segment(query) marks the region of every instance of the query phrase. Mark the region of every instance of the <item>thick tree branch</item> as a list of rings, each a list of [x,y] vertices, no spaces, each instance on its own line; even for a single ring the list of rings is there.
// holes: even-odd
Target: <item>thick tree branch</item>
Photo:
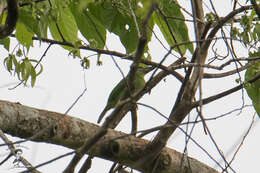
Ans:
[[[76,149],[82,145],[84,141],[94,136],[100,129],[100,127],[96,125],[77,118],[70,117],[63,114],[37,109],[6,101],[0,101],[0,127],[5,133],[22,138],[29,138],[48,126],[52,125],[52,129],[37,137],[33,141],[50,143],[67,147],[72,149]],[[124,138],[120,138],[117,140],[113,140],[116,138],[127,134],[110,129],[108,129],[108,133],[89,150],[87,154],[116,162],[120,161],[123,164],[143,172],[148,172],[147,165],[142,165],[139,167],[134,167],[135,163],[145,149],[148,142],[147,140],[141,139],[134,136],[128,136]],[[159,165],[157,172],[164,173],[184,173],[190,165],[193,173],[217,173],[217,171],[194,159],[189,158],[189,165],[186,157],[185,162],[181,162],[182,154],[172,149],[164,147],[160,154]],[[181,166],[182,163],[182,172],[178,172]]]
[[[200,40],[203,33],[205,23],[204,25],[203,21],[204,23],[204,11],[199,9],[203,9],[202,6],[202,1],[200,0],[191,0],[192,10],[194,25],[195,32],[196,36],[196,40]]]
[[[14,31],[18,18],[18,0],[7,0],[7,17],[4,25],[0,25],[0,39],[6,38],[7,37]]]
[[[167,125],[171,124],[171,121],[176,122],[176,124],[169,128],[165,128],[160,130],[159,132],[148,147],[147,148],[144,157],[140,158],[136,165],[142,165],[146,163],[146,162],[153,163],[154,159],[158,158],[159,153],[166,144],[169,138],[178,126],[186,116],[192,109],[190,105],[192,99],[193,99],[195,93],[196,92],[192,91],[196,89],[196,86],[193,90],[189,87],[193,86],[190,84],[193,84],[198,83],[194,80],[190,81],[190,76],[192,72],[193,67],[190,67],[187,72],[184,80],[178,94],[177,98],[173,107],[170,114],[169,119],[165,125]],[[193,14],[195,20],[199,19],[203,24],[204,20],[204,17],[202,5],[202,1],[198,0],[194,1],[192,0]],[[201,61],[201,57],[207,55],[204,51],[203,55],[200,50],[200,44],[198,44],[191,61],[192,63],[195,62],[199,64],[204,64],[204,61]],[[199,24],[195,24],[196,36],[198,40],[202,39],[204,39],[200,37],[203,35],[204,28],[203,25]],[[196,69],[200,69],[198,66]],[[194,79],[194,74],[192,78],[193,79]],[[195,75],[199,75],[198,73]]]

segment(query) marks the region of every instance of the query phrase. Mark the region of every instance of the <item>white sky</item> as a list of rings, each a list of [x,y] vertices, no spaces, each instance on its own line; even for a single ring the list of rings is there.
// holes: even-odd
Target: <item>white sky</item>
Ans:
[[[85,79],[87,89],[86,93],[73,108],[68,114],[92,122],[96,122],[99,114],[105,106],[109,93],[121,78],[119,71],[113,64],[110,56],[102,56],[103,66],[96,66],[96,57],[91,57],[91,65],[90,69],[84,71],[80,66],[79,60],[67,56],[68,53],[58,46],[53,46],[42,61],[44,67],[44,71],[37,80],[35,88],[28,88],[21,86],[13,90],[8,89],[17,83],[16,77],[11,77],[2,64],[7,52],[1,48],[0,53],[1,57],[0,62],[2,66],[0,69],[1,78],[0,85],[0,99],[19,103],[29,106],[64,113],[81,93],[84,89],[84,81]],[[251,108],[245,108],[241,114],[237,116],[237,112],[220,119],[207,122],[213,136],[221,150],[225,153],[233,147],[249,127],[252,119],[253,111]],[[260,155],[259,142],[257,138],[260,127],[258,122],[249,134],[232,165],[237,173],[254,172],[258,169],[258,156]],[[180,84],[177,80],[169,76],[166,78],[166,82],[162,82],[154,89],[150,95],[146,95],[139,101],[155,107],[160,111],[167,115],[170,111]],[[69,152],[67,148],[46,144],[38,144],[29,142],[22,144],[23,156],[30,161],[34,165],[41,163],[60,155]],[[241,107],[241,90],[214,103],[204,106],[204,113],[205,118],[215,117]],[[223,91],[236,85],[235,80],[237,76],[220,79],[203,80],[204,92],[204,97]],[[139,129],[146,129],[157,125],[161,125],[165,120],[149,109],[140,107],[138,114],[140,125]],[[201,125],[197,125],[193,133],[193,138],[211,154],[217,160],[220,158],[208,136],[204,135],[203,130]],[[215,164],[196,146],[190,142],[188,151],[189,155],[213,167]],[[67,157],[38,169],[43,172],[60,172],[64,169],[71,157]],[[169,141],[168,146],[181,152],[184,150],[184,135],[178,130]],[[108,170],[111,162],[95,159],[94,160],[90,173],[104,172],[104,170]],[[154,41],[150,45],[154,60],[158,61],[165,53],[158,42]],[[39,42],[34,42],[35,48],[31,50],[29,58],[39,59],[46,48],[46,44],[42,44],[39,48]],[[109,41],[107,46],[111,49],[123,52],[124,50],[122,46],[118,44],[118,40],[114,35],[109,35]],[[117,129],[124,131],[130,127],[130,121],[129,116],[122,121]],[[5,164],[0,168],[0,172],[18,172],[19,169],[12,169],[12,164]],[[118,62],[126,74],[129,66],[117,58]],[[225,14],[230,3],[229,1],[220,1],[229,4],[221,6],[221,13]],[[4,157],[7,152],[4,148],[0,148],[0,162]],[[246,104],[250,104],[250,102],[245,92],[245,100]],[[82,52],[87,56],[93,54],[93,52]],[[242,50],[241,54],[247,53],[246,50]],[[152,133],[148,138],[155,137]],[[194,119],[193,113],[190,119]],[[9,138],[15,140],[17,138]],[[227,157],[229,161],[231,157]]]

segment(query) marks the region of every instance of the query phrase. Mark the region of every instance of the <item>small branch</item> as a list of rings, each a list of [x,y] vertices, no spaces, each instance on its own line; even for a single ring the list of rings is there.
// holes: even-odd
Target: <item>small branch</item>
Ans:
[[[244,86],[244,84],[241,84],[237,86],[221,93],[217,94],[213,96],[211,96],[202,100],[203,105],[207,104],[219,99],[235,92],[243,88]],[[260,79],[260,75],[258,75],[252,79],[246,82],[250,83],[253,83]],[[199,101],[195,101],[197,102],[193,102],[192,105],[193,108],[199,106]]]
[[[133,18],[134,22],[136,26],[137,33],[139,38],[141,37],[141,33],[139,27],[136,17],[136,16],[132,7],[130,0],[128,0],[128,4],[131,12],[131,14]]]
[[[56,161],[63,158],[71,155],[75,153],[74,151],[72,152],[70,152],[65,154],[59,155],[59,156],[49,160],[46,162],[42,163],[30,168],[28,168],[28,170],[20,172],[18,173],[32,173],[32,171],[43,166],[47,165]]]
[[[210,73],[205,73],[203,74],[203,78],[220,78],[232,75],[242,71],[254,65],[258,62],[260,61],[252,61],[254,62],[250,62],[239,68],[226,72],[214,74]]]
[[[83,96],[87,90],[87,88],[85,88],[82,92],[76,99],[72,104],[66,111],[64,114],[67,115],[72,108],[74,107],[81,97],[83,97]]]
[[[10,154],[5,158],[7,159],[3,159],[5,160],[1,162],[0,165],[4,163],[6,161],[12,156],[16,156],[17,155],[17,151],[18,151],[14,146],[12,142],[6,137],[2,130],[0,130],[0,138],[8,145],[10,152]],[[33,167],[26,159],[21,156],[20,155],[17,159],[16,158],[17,162],[22,162],[24,166],[28,169],[32,168]],[[30,172],[35,173],[41,173],[35,169],[34,169]]]
[[[101,128],[96,134],[87,140],[85,142],[80,148],[76,150],[76,154],[75,155],[67,167],[63,172],[64,173],[73,173],[76,166],[80,160],[89,149],[99,140],[107,133],[107,129],[105,128]],[[85,162],[85,164],[88,164],[88,162]]]
[[[137,113],[137,107],[138,106],[134,105],[133,106],[130,111],[131,111],[131,125],[132,123],[131,133],[134,132],[138,131],[137,130],[137,125],[138,127],[137,121],[138,123],[137,116],[138,118]]]
[[[217,94],[213,96],[207,97],[209,98],[202,99],[202,104],[204,105],[212,102],[226,96],[235,92],[243,88],[243,84],[240,84],[240,85],[228,90],[221,93]],[[196,107],[199,106],[199,101],[197,101],[193,103],[192,106],[192,107]]]
[[[260,59],[260,55],[259,57],[253,58],[240,58],[232,59],[228,61],[220,66],[219,67],[220,71],[221,70],[226,66],[230,64],[232,63],[230,62],[234,62],[247,61],[247,62],[254,61],[253,63],[255,64],[255,63],[259,62]]]
[[[253,7],[251,6],[243,6],[239,8],[234,10],[224,17],[220,19],[210,32],[208,35],[207,39],[203,44],[203,48],[204,50],[208,50],[209,47],[212,40],[212,38],[214,38],[216,34],[223,25],[230,20],[236,15],[244,11],[248,10]]]
[[[91,156],[89,155],[88,157],[83,164],[83,165],[80,169],[78,173],[87,173],[90,168],[91,168],[93,156]]]
[[[232,165],[231,164],[235,159],[236,156],[243,145],[245,140],[253,126],[254,122],[254,120],[255,116],[253,116],[251,123],[248,129],[244,135],[242,140],[235,152],[232,158],[228,164],[228,165]],[[222,171],[226,171],[227,168],[226,168]]]
[[[131,69],[130,69],[128,82],[129,86],[129,90],[131,94],[134,90],[135,88],[134,82],[135,83],[136,72],[139,66],[140,61],[142,58],[146,44],[147,44],[147,31],[149,19],[150,19],[154,10],[156,6],[156,2],[155,4],[152,0],[151,6],[146,16],[143,20],[142,31],[141,31],[139,40],[136,52],[134,58],[133,56],[133,61],[134,61],[131,66]]]
[[[121,53],[120,52],[107,50],[102,49],[92,48],[89,46],[81,46],[80,49],[85,50],[97,52],[99,54],[109,55],[114,56],[120,57],[120,58],[128,60],[133,61],[134,57],[130,55]],[[159,63],[143,59],[140,59],[140,63],[141,63],[158,68],[165,71],[168,71],[169,74],[171,74],[176,77],[179,81],[183,82],[184,79],[178,72],[174,71],[169,71],[168,67],[165,66]],[[75,46],[72,43],[68,42],[58,41],[50,39],[45,38],[41,38],[42,43],[43,42],[46,42],[51,44],[51,45],[55,44],[59,45],[63,45],[73,47]],[[207,78],[222,77],[222,75],[220,74],[209,74],[205,73],[203,78]],[[171,46],[171,50],[178,46],[189,44],[190,44],[197,41],[191,41],[187,42],[184,42],[176,44],[172,47]],[[185,65],[182,65],[177,67],[172,69],[172,70],[185,67],[185,66]],[[36,40],[40,40],[38,37],[34,37],[31,39]],[[213,68],[219,69],[219,67],[215,66],[208,67]],[[198,41],[201,42],[206,40],[204,39],[202,39]],[[218,38],[212,38],[215,39],[222,39],[222,37]],[[194,65],[190,65],[188,64],[187,66],[195,66],[195,63]],[[15,35],[10,35],[13,37],[15,37]],[[224,77],[227,74],[223,74]],[[210,39],[205,39],[208,40]]]

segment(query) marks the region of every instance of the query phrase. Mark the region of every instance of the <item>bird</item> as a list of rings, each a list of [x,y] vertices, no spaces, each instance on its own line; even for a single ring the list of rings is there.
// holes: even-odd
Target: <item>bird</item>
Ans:
[[[114,88],[111,92],[108,98],[107,103],[105,107],[99,116],[98,121],[96,122],[100,123],[100,122],[105,115],[107,111],[115,107],[119,101],[126,98],[126,96],[129,96],[129,94],[126,94],[129,89],[127,85],[127,80],[129,79],[129,75],[127,75],[127,77],[121,80]],[[145,73],[141,71],[137,71],[136,74],[135,83],[135,87],[134,91],[136,91],[144,87],[145,85],[145,81],[144,77]]]

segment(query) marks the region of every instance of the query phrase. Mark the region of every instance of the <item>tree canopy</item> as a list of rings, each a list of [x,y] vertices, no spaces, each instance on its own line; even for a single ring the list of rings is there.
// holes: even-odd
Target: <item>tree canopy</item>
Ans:
[[[110,56],[123,78],[110,94],[105,112],[113,107],[112,113],[107,113],[102,125],[98,126],[79,119],[57,113],[24,106],[19,103],[13,103],[6,101],[0,101],[0,135],[6,145],[10,146],[10,157],[17,155],[14,147],[5,137],[4,133],[33,141],[46,142],[56,144],[73,149],[74,157],[63,172],[74,172],[75,167],[84,154],[89,155],[79,172],[86,172],[91,166],[91,161],[95,156],[115,162],[110,172],[122,171],[126,166],[144,172],[174,172],[178,173],[185,172],[235,172],[231,164],[233,160],[228,161],[215,142],[207,125],[208,119],[204,116],[203,107],[235,92],[245,90],[252,102],[256,114],[260,115],[260,74],[259,49],[260,27],[259,19],[260,11],[257,1],[253,0],[244,2],[232,1],[233,9],[225,15],[219,14],[210,0],[205,5],[202,0],[190,0],[190,5],[175,0],[11,0],[0,0],[0,43],[9,55],[3,59],[3,65],[10,74],[15,76],[18,83],[12,89],[22,86],[36,87],[40,76],[46,67],[41,63],[52,45],[58,45],[68,52],[68,55],[80,61],[80,66],[85,70],[95,68],[90,59],[93,55],[86,55],[83,51],[94,52],[97,66],[106,66],[101,59],[104,55]],[[192,158],[186,156],[186,152],[180,153],[166,146],[170,138],[177,130],[181,130],[186,137],[185,150],[190,141],[197,143],[192,137],[192,131],[196,124],[203,124],[202,135],[209,135],[224,163],[220,164],[211,155],[207,156],[219,166],[216,170]],[[151,92],[162,81],[169,76],[175,79],[179,87],[173,103],[168,103],[172,107],[168,115],[164,115],[154,107],[138,101]],[[147,107],[166,119],[165,124],[142,131],[138,130],[139,124],[146,123],[139,121],[138,106]],[[236,85],[227,89],[220,85],[218,87],[223,87],[222,91],[210,96],[204,96],[203,91],[208,87],[202,85],[205,79],[223,79],[231,76]],[[111,130],[116,128],[129,111],[131,115],[131,128],[129,134]],[[108,33],[116,35],[125,51],[110,50],[107,45],[108,40]],[[166,53],[157,61],[152,53],[150,44],[153,39],[157,40],[162,48]],[[29,53],[33,50],[36,42],[48,45],[43,55],[38,59],[31,58]],[[128,62],[129,71],[127,75],[123,73],[117,62],[117,58]],[[28,170],[39,172],[29,163],[22,159],[16,162],[22,162]],[[153,132],[158,132],[154,138],[149,140],[144,140],[143,136]],[[245,56],[239,54],[238,46],[248,51]],[[191,123],[189,118],[192,113],[197,115]],[[182,124],[188,125],[186,131],[181,128]],[[160,33],[163,37],[165,43],[158,37]],[[241,110],[247,106],[243,103]],[[219,52],[218,45],[223,51]],[[98,111],[95,116],[100,116]]]

